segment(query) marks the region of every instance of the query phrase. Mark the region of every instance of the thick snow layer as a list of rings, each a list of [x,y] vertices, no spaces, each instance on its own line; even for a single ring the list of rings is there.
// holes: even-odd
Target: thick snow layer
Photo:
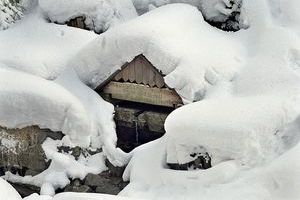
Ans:
[[[48,23],[35,11],[33,13],[26,16],[14,26],[4,31],[0,31],[0,62],[7,64],[8,66],[28,72],[48,79],[54,79],[62,72],[67,61],[74,56],[79,49],[87,43],[96,37],[96,34],[84,30]]]
[[[243,55],[243,49],[229,33],[225,33],[212,27],[205,22],[200,12],[195,8],[189,5],[179,4],[172,4],[152,11],[137,18],[107,31],[94,40],[79,52],[69,65],[74,67],[80,77],[85,83],[94,87],[98,86],[125,63],[132,60],[136,56],[142,54],[159,70],[165,75],[165,81],[169,87],[174,88],[179,94],[185,102],[192,102],[201,99],[208,88],[214,85],[220,80],[232,80],[240,66]]]
[[[221,161],[230,160],[238,160],[244,164],[256,164],[271,156],[278,151],[279,145],[277,139],[276,133],[284,128],[289,123],[293,121],[299,115],[300,109],[295,110],[299,101],[299,97],[292,97],[288,99],[285,97],[280,98],[279,96],[265,95],[267,96],[255,96],[243,97],[207,99],[184,107],[173,112],[166,122],[165,126],[168,138],[167,163],[178,163],[183,164],[195,160],[190,155],[194,153],[202,153],[209,152],[212,158],[213,164]]]
[[[42,128],[48,128],[54,131],[61,131],[66,135],[62,141],[56,141],[46,140],[43,146],[47,159],[51,160],[51,164],[49,168],[40,174],[33,177],[29,176],[21,177],[8,173],[6,174],[5,178],[10,181],[31,184],[41,187],[41,194],[54,195],[56,189],[65,187],[69,182],[69,178],[78,178],[82,179],[89,173],[99,174],[106,169],[105,164],[105,158],[107,158],[115,165],[123,165],[127,163],[130,155],[125,153],[116,147],[117,140],[113,118],[114,109],[112,105],[106,102],[97,94],[92,90],[80,82],[77,76],[71,69],[66,71],[59,77],[55,81],[51,81],[13,69],[4,66],[0,66],[0,126],[10,128],[22,128],[27,126],[36,125]],[[65,145],[97,148],[103,148],[103,153],[80,159],[77,162],[74,157],[57,152],[57,146],[67,146]]]
[[[139,14],[142,14],[154,9],[154,8],[173,3],[186,3],[194,6],[198,8],[203,14],[205,18],[206,19],[210,21],[220,22],[224,22],[225,21],[231,16],[233,12],[240,12],[240,6],[242,1],[240,0],[231,1],[229,0],[132,0]]]
[[[20,200],[22,199],[20,195],[17,192],[11,185],[1,178],[0,179],[0,200]]]
[[[132,0],[84,0],[86,1],[78,0],[63,0],[65,1],[57,0],[39,0],[39,5],[42,9],[48,18],[52,21],[60,23],[64,23],[69,20],[80,16],[85,17],[85,22],[87,27],[97,32],[101,32],[106,31],[110,27],[115,25],[126,21],[136,17],[137,15],[136,11],[131,1]]]
[[[124,177],[126,179],[130,176],[130,184],[121,192],[120,196],[128,196],[136,198],[155,199],[183,199],[220,200],[280,200],[286,199],[293,200],[298,200],[300,196],[299,188],[300,178],[299,161],[300,145],[298,145],[272,161],[261,167],[250,169],[244,168],[234,161],[227,161],[219,164],[207,170],[189,171],[177,171],[168,169],[163,163],[165,162],[166,141],[163,139],[146,145],[141,148],[135,150],[134,156],[129,164],[129,166],[125,172]],[[148,168],[147,174],[143,169]]]
[[[253,162],[259,162],[260,158],[264,159],[268,155],[277,150],[278,144],[272,142],[276,137],[276,133],[295,120],[300,112],[299,96],[300,92],[299,87],[300,83],[299,70],[300,41],[296,34],[288,29],[286,30],[272,23],[270,12],[266,4],[260,3],[248,3],[245,7],[249,13],[253,12],[259,5],[261,9],[260,12],[255,11],[255,15],[249,17],[253,23],[248,31],[241,31],[235,34],[236,39],[245,44],[248,56],[243,61],[244,64],[231,82],[227,83],[219,82],[218,86],[211,89],[207,94],[204,100],[181,108],[172,113],[168,118],[165,125],[167,135],[169,139],[167,160],[171,163],[185,163],[191,161],[190,154],[197,152],[199,148],[210,153],[214,161],[230,159],[242,160],[243,164]],[[248,38],[255,38],[257,41],[251,44]]]
[[[27,126],[36,125],[42,128],[48,128],[54,131],[61,131],[69,137],[72,145],[78,145],[84,147],[90,146],[100,148],[102,147],[110,161],[117,165],[121,165],[127,162],[126,155],[120,150],[115,148],[117,139],[115,131],[115,125],[113,121],[113,115],[114,109],[112,105],[106,102],[97,94],[79,81],[75,73],[70,69],[55,81],[50,81],[22,72],[18,71],[2,66],[0,69],[0,124],[5,127],[12,128],[22,128]]]
[[[240,63],[239,70],[231,81],[219,81],[216,86],[208,90],[203,100],[179,108],[169,115],[165,125],[166,135],[161,139],[136,149],[124,175],[125,180],[131,180],[130,184],[122,191],[121,195],[135,197],[145,197],[151,199],[200,199],[261,200],[287,199],[296,200],[300,198],[300,194],[298,189],[300,181],[299,160],[299,143],[300,85],[299,63],[300,53],[299,22],[297,17],[289,18],[285,16],[297,16],[293,9],[283,5],[278,1],[244,1],[244,8],[251,28],[230,34],[245,47],[245,54]],[[185,163],[193,160],[190,153],[207,152],[212,156],[213,167],[207,170],[185,171],[177,171],[168,169],[166,162],[175,163]],[[293,1],[293,7],[300,7],[300,3]],[[146,173],[143,171],[146,167],[151,170]]]
[[[79,143],[86,144],[88,140],[87,136],[89,128],[88,116],[79,100],[75,98],[64,88],[50,81],[28,74],[1,66],[0,71],[0,91],[1,89],[0,96],[0,125],[10,128],[21,128],[32,125],[38,125],[42,128],[49,128],[55,131],[62,131],[66,134],[70,135],[71,138],[75,139],[76,132],[81,134],[77,136],[77,140]]]
[[[265,200],[300,199],[299,186],[300,181],[299,162],[300,147],[299,143],[300,137],[299,114],[300,56],[299,19],[297,9],[300,5],[296,0],[289,5],[283,0],[263,0],[257,1],[245,0],[242,5],[249,20],[250,28],[236,33],[226,33],[211,27],[205,23],[200,12],[191,6],[179,4],[164,6],[107,31],[94,40],[94,34],[86,31],[50,24],[31,16],[7,30],[0,32],[0,61],[12,67],[48,78],[59,77],[53,82],[9,68],[5,66],[0,65],[0,124],[12,128],[35,124],[55,130],[62,130],[67,136],[61,141],[47,140],[43,146],[48,157],[53,160],[49,170],[35,177],[21,178],[8,173],[5,178],[26,183],[33,183],[42,187],[42,194],[54,194],[54,190],[67,184],[70,177],[83,178],[88,172],[97,173],[104,169],[103,160],[106,155],[116,166],[128,162],[130,156],[115,148],[116,137],[112,120],[113,107],[105,102],[86,86],[80,82],[71,68],[74,66],[79,76],[85,83],[96,87],[123,64],[142,53],[160,70],[166,75],[165,80],[169,86],[175,88],[187,103],[204,98],[201,102],[192,103],[177,110],[169,116],[165,125],[167,133],[163,138],[136,149],[124,174],[124,179],[132,181],[120,195],[148,199],[184,199]],[[212,156],[213,167],[207,170],[185,171],[168,170],[167,162],[183,163],[191,161],[190,153],[206,151]],[[82,158],[77,163],[71,155],[58,154],[55,147],[63,143],[71,145],[78,144],[82,146],[103,147],[104,153],[92,158]],[[102,197],[91,194],[75,194],[65,193],[53,197],[63,199],[78,198],[96,199]],[[70,40],[65,43],[58,35],[70,34]],[[28,198],[52,199],[50,197],[37,195]],[[68,59],[70,68],[66,68],[65,64]],[[92,41],[79,52],[79,48]],[[44,57],[39,54],[45,48]],[[35,25],[41,24],[41,31]]]

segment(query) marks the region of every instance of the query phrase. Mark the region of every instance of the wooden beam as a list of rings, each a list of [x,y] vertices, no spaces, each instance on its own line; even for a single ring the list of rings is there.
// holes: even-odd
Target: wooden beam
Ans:
[[[103,92],[107,94],[111,94],[112,98],[130,101],[143,103],[155,105],[171,107],[175,107],[180,104],[182,104],[182,100],[181,99],[175,91],[167,88],[151,88],[151,87],[140,84],[130,83],[123,83],[111,81],[109,84],[104,87]]]

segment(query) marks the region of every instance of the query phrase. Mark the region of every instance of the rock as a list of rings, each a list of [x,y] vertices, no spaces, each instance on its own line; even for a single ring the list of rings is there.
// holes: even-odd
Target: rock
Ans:
[[[100,186],[102,187],[106,185],[109,185],[110,184],[110,180],[108,178],[98,175],[92,174],[88,174],[86,177],[84,184],[92,187],[96,187]]]
[[[164,123],[168,115],[169,114],[164,113],[152,112],[146,112],[144,113],[145,115],[146,121],[149,130],[154,132],[163,133],[165,132],[164,127]]]
[[[83,185],[83,181],[82,181],[79,179],[75,179],[73,180],[72,180],[70,184],[65,187],[64,191],[67,192],[92,192],[92,188],[87,185]]]
[[[212,167],[211,164],[211,158],[208,153],[195,153],[190,156],[196,158],[192,161],[188,163],[183,164],[173,163],[168,163],[168,166],[171,168],[169,169],[180,170],[199,169],[207,169]]]
[[[39,174],[40,172],[35,171],[31,169],[28,169],[27,171],[26,169],[25,176],[34,176]]]
[[[70,154],[74,156],[76,160],[78,160],[80,156],[83,152],[82,148],[81,148],[77,146],[73,148],[72,149],[72,153]]]
[[[92,190],[89,186],[85,185],[77,186],[67,185],[64,191],[65,192],[80,192],[85,193],[92,192]]]
[[[95,192],[98,193],[108,194],[117,195],[121,190],[118,186],[112,185],[107,185],[105,186],[100,186],[96,187],[96,188]]]
[[[124,170],[125,170],[125,167],[117,167],[111,164],[107,158],[105,162],[109,170],[109,172],[111,175],[112,176],[122,178]]]
[[[31,126],[26,128],[18,129],[7,129],[3,127],[0,127],[0,162],[0,166],[16,166],[21,169],[26,168],[30,169],[37,172],[42,172],[48,167],[48,163],[44,160],[46,159],[41,145],[48,136],[55,139],[61,139],[63,135],[58,132],[53,132],[47,129],[41,129],[37,126]]]
[[[122,126],[130,128],[135,128],[135,121],[137,121],[137,116],[136,114],[141,111],[137,109],[136,109],[121,107],[115,107],[115,114],[114,118],[116,122],[117,122],[119,126]]]
[[[23,198],[28,196],[34,193],[38,193],[40,192],[40,188],[36,186],[25,184],[14,183],[10,183],[18,192]]]
[[[94,188],[96,193],[100,193],[111,194],[115,195],[119,193],[128,183],[123,182],[122,178],[120,177],[113,176],[113,174],[109,172],[111,171],[102,172],[100,175],[88,174],[85,180],[85,182],[84,184],[89,186],[92,188]]]

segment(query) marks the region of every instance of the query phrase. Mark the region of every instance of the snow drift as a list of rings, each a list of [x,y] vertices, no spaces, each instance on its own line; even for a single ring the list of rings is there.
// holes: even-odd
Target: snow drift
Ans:
[[[299,163],[299,122],[300,106],[299,101],[300,89],[299,63],[300,43],[297,16],[288,5],[283,5],[278,1],[244,1],[245,12],[249,18],[250,28],[230,35],[245,47],[245,57],[240,57],[241,61],[236,74],[231,80],[220,81],[208,90],[203,100],[182,107],[170,114],[165,124],[166,132],[164,138],[146,145],[135,150],[134,155],[124,174],[124,178],[131,181],[128,187],[124,189],[120,195],[136,197],[146,197],[150,199],[180,199],[184,198],[193,199],[245,199],[249,200],[266,199],[300,199],[300,194],[297,189],[300,178],[298,167]],[[209,152],[213,162],[213,167],[207,170],[180,172],[168,169],[167,162],[174,163],[185,163],[192,160],[191,153]],[[152,172],[143,173],[143,169],[147,166]],[[299,7],[300,3],[293,1],[293,6]]]
[[[66,63],[86,44],[97,36],[95,33],[80,29],[63,26],[46,22],[42,17],[40,13],[35,10],[25,16],[15,25],[4,31],[0,31],[0,62],[5,63],[7,66],[39,76],[48,79],[55,79],[65,68]]]

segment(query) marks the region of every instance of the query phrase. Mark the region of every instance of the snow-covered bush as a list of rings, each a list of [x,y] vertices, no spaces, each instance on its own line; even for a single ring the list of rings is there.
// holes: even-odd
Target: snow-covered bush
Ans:
[[[88,0],[84,1],[80,0],[63,0],[65,1],[57,0],[39,0],[39,5],[44,12],[46,16],[50,21],[64,24],[68,21],[77,17],[85,17],[85,24],[88,28],[97,32],[104,32],[110,27],[128,20],[137,16],[136,11],[131,1],[132,0]]]
[[[14,23],[17,20],[21,18],[22,14],[22,9],[18,1],[14,0],[1,0],[0,3],[0,30],[3,30],[8,28],[10,24]]]
[[[202,13],[205,19],[211,24],[223,30],[238,30],[242,28],[246,28],[247,24],[241,16],[241,12],[242,0],[133,0],[134,5],[136,8],[139,14],[143,14],[148,11],[161,6],[172,3],[185,3],[190,4],[197,7]]]

